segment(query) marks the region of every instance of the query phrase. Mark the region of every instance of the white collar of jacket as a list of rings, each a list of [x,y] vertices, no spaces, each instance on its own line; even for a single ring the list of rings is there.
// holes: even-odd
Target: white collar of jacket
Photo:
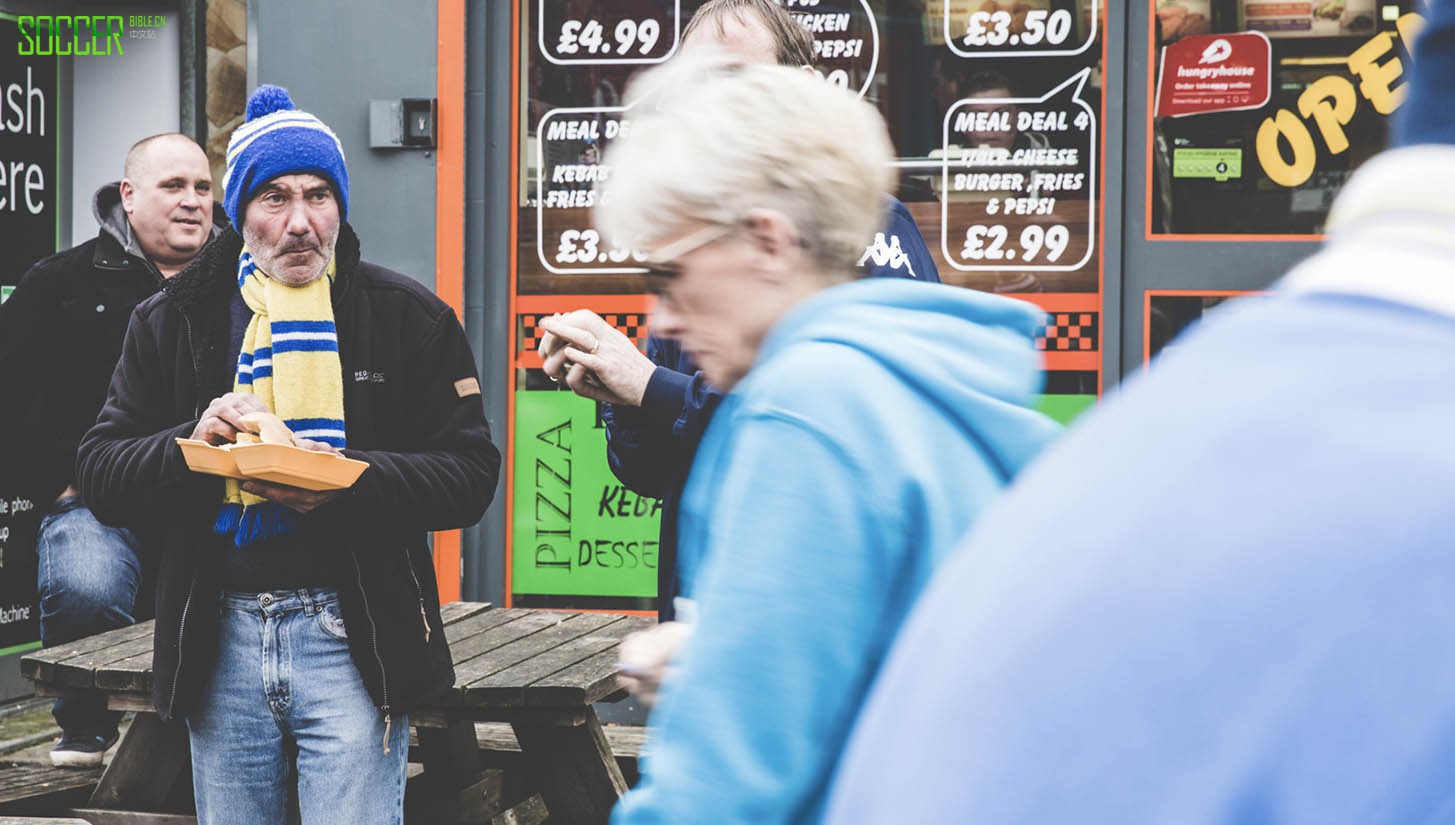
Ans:
[[[1294,268],[1279,285],[1280,293],[1338,293],[1364,295],[1420,308],[1455,317],[1455,145],[1428,144],[1385,151],[1361,166],[1345,185],[1332,208],[1327,225],[1327,242],[1319,253]]]

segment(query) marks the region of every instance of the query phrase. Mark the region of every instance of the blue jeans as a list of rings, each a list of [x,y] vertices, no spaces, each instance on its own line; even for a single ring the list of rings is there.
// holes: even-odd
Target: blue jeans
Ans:
[[[37,584],[40,608],[40,635],[44,647],[66,644],[84,637],[132,624],[141,571],[136,539],[129,530],[102,525],[76,495],[60,500],[41,522],[37,538],[38,568]],[[107,711],[104,695],[56,700],[52,713],[67,736],[110,736],[115,733],[121,714]]]
[[[296,770],[299,809],[303,825],[346,822],[356,825],[399,825],[402,821],[408,750],[408,723],[402,715],[387,722],[371,699],[353,662],[334,590],[315,589],[254,594],[226,594],[221,598],[218,658],[195,710],[188,716],[198,825],[248,825],[287,822],[288,786]]]

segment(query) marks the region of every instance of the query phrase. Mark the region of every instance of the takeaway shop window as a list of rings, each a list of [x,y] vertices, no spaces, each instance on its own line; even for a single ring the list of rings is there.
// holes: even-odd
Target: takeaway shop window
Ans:
[[[883,113],[896,149],[900,199],[908,205],[946,283],[1001,292],[1098,292],[1100,177],[1104,3],[1092,0],[784,0],[782,4],[816,35],[819,51],[816,69],[828,80],[857,92]],[[594,182],[610,170],[597,166],[628,115],[620,106],[631,75],[671,56],[700,0],[532,0],[523,5],[522,45],[524,52],[518,294],[628,294],[646,291],[632,251],[607,248],[589,227]]]
[[[1421,21],[1413,0],[1154,0],[1154,81],[1150,234],[1302,235],[1322,233],[1331,202],[1353,170],[1388,144],[1389,117],[1402,101],[1402,70],[1409,57],[1408,45]],[[1266,36],[1266,57],[1251,59],[1238,67],[1256,88],[1245,98],[1222,82],[1239,75],[1216,76],[1211,66],[1236,64],[1243,58],[1223,59],[1230,51],[1258,44],[1256,32]],[[1174,98],[1173,83],[1187,93],[1181,100]],[[1266,64],[1266,103],[1260,96]]]

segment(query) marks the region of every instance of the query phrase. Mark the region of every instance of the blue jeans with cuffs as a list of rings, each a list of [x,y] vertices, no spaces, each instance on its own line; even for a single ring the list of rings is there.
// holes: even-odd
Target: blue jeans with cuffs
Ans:
[[[40,609],[40,633],[43,646],[50,647],[66,644],[88,636],[133,624],[136,595],[142,579],[136,537],[127,529],[110,527],[100,523],[77,495],[59,500],[41,522],[37,537],[38,571],[37,581]],[[66,736],[97,736],[108,738],[115,733],[121,714],[106,710],[104,695],[60,699],[54,703],[53,714]]]
[[[218,659],[195,709],[188,717],[198,825],[238,825],[288,821],[288,786],[296,770],[299,811],[303,825],[346,822],[355,825],[401,825],[408,753],[408,722],[400,715],[389,723],[369,695],[350,654],[345,627],[334,590],[314,589],[253,594],[226,593],[221,597]]]

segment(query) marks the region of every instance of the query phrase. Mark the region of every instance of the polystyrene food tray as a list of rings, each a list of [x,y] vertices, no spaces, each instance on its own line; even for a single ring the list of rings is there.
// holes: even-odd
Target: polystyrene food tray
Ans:
[[[369,465],[365,462],[330,453],[309,450],[285,444],[263,443],[217,446],[190,439],[176,439],[182,448],[189,467],[195,471],[245,480],[256,479],[317,491],[341,489],[351,486]]]

